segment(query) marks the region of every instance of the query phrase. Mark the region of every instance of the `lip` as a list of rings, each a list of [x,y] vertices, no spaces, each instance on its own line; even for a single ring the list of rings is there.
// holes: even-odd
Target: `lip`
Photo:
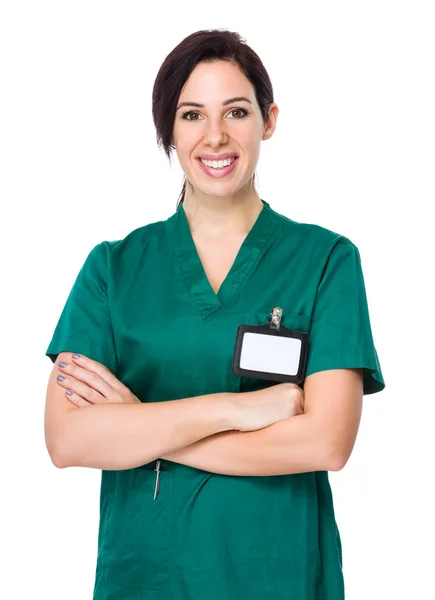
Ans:
[[[222,178],[230,174],[235,168],[238,161],[238,157],[236,156],[234,161],[228,166],[220,169],[219,170],[208,167],[202,162],[200,158],[197,159],[200,166],[203,171],[208,175],[214,178]]]

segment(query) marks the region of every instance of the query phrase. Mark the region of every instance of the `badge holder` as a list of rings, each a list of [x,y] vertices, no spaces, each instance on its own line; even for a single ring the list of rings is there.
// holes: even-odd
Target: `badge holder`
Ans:
[[[302,383],[305,376],[308,346],[308,333],[304,332],[291,330],[281,325],[282,308],[273,306],[269,322],[261,325],[247,325],[243,324],[238,326],[232,366],[234,375],[283,382]]]

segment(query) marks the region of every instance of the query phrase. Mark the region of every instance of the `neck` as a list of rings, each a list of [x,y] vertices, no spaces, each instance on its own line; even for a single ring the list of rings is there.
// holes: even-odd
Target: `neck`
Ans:
[[[184,198],[183,206],[189,225],[191,232],[197,235],[220,235],[225,232],[239,232],[244,234],[248,233],[263,208],[263,203],[260,198],[255,192],[250,195],[238,198],[234,196],[220,197],[203,196],[200,200],[193,194]]]

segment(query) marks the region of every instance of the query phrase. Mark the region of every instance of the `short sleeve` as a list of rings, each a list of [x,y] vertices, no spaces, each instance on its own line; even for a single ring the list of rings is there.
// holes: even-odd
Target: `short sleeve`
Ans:
[[[347,238],[341,237],[330,253],[318,286],[310,327],[307,366],[305,377],[315,372],[332,369],[355,368],[363,368],[363,391],[365,395],[378,392],[384,389],[385,385],[376,349],[374,345],[364,280],[359,249]]]
[[[116,371],[117,363],[113,332],[109,309],[107,275],[107,242],[101,242],[91,250],[79,272],[67,299],[45,354],[55,363],[58,353],[66,351],[82,354],[107,366],[112,372]]]

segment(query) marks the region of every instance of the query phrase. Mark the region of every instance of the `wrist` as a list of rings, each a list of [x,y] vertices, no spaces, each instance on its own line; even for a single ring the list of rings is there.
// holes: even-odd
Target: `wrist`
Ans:
[[[215,409],[214,413],[215,417],[216,433],[237,429],[239,409],[237,404],[235,401],[235,397],[239,394],[229,392],[215,394]]]

